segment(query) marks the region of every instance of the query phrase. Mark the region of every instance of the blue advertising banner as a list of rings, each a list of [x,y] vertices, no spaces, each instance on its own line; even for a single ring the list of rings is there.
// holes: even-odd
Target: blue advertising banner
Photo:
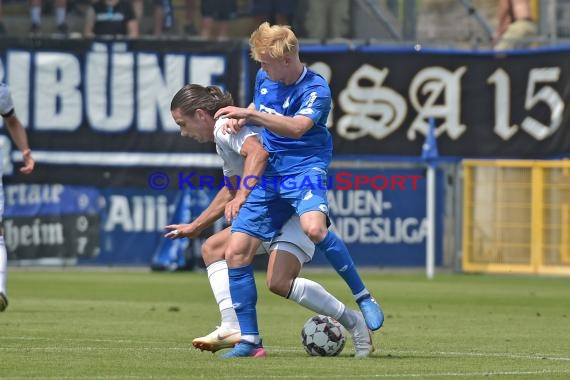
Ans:
[[[334,229],[343,239],[357,264],[365,266],[424,266],[426,249],[426,185],[425,170],[417,169],[336,169],[330,171],[329,210]],[[441,190],[437,195],[436,228],[436,264],[440,265],[442,261],[442,235],[444,194]],[[325,258],[316,254],[311,265],[328,265]],[[440,174],[437,179],[438,188],[443,188]]]
[[[163,227],[168,224],[170,217],[175,211],[172,206],[177,196],[177,192],[167,190],[158,192],[154,192],[148,189],[126,188],[107,188],[100,191],[106,205],[101,209],[101,254],[89,262],[82,259],[79,264],[149,265],[156,248],[161,243]]]
[[[60,184],[18,184],[4,187],[5,205],[5,211],[3,220],[4,236],[9,258],[24,263],[68,265],[75,265],[80,258],[91,259],[99,256],[100,252],[101,215],[102,199],[99,190],[92,187],[68,186]]]

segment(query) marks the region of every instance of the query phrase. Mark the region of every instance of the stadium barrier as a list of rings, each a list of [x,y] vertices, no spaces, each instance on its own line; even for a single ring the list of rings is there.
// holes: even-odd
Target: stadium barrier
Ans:
[[[463,164],[464,176],[463,221],[463,255],[462,266],[464,272],[521,273],[570,275],[570,161],[565,160],[547,161],[523,160],[465,160]]]

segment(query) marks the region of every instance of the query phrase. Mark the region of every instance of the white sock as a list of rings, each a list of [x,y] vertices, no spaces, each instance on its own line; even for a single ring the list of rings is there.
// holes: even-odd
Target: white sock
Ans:
[[[220,311],[221,317],[221,324],[223,327],[239,329],[239,325],[235,311],[233,308],[229,286],[229,279],[227,262],[224,260],[223,260],[212,263],[207,267],[207,271],[209,282]]]
[[[59,7],[55,9],[56,24],[58,25],[62,25],[66,20],[66,8],[64,7]]]
[[[261,340],[261,339],[260,335],[242,335],[241,338],[241,340],[247,341],[247,342],[255,344],[260,344]]]
[[[39,6],[32,6],[30,10],[30,14],[31,22],[34,24],[40,24],[41,22],[41,7]]]
[[[288,298],[317,313],[332,317],[337,320],[341,317],[345,309],[345,305],[337,299],[319,284],[313,281],[303,278],[295,278],[291,291]]]
[[[7,252],[5,248],[4,237],[0,235],[0,292],[6,294],[6,283],[7,263]]]
[[[357,320],[357,315],[355,311],[348,308],[345,308],[344,312],[338,320],[339,323],[346,329],[350,331],[351,330],[356,326]]]

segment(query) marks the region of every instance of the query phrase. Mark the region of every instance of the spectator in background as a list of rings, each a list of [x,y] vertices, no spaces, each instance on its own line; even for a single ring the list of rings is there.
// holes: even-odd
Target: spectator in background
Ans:
[[[267,21],[271,24],[292,25],[297,4],[297,0],[290,0],[286,1],[280,0],[253,0],[253,4],[252,13],[255,17],[257,26],[266,21]]]
[[[0,113],[10,136],[22,154],[24,166],[20,167],[20,172],[24,174],[29,174],[34,170],[35,162],[31,155],[26,132],[15,113],[14,107],[9,88],[4,83],[0,83]],[[0,312],[4,312],[8,305],[8,301],[6,289],[7,254],[2,233],[0,230]],[[0,174],[0,219],[2,216],[4,207],[3,202],[4,197]]]
[[[174,25],[174,20],[172,0],[153,0],[152,23],[152,28],[150,32],[155,36],[159,36],[166,32],[171,31]],[[136,19],[139,26],[139,34],[143,23],[145,13],[144,8],[145,0],[129,0],[132,4]]]
[[[170,0],[154,0],[153,25],[153,36],[159,36],[166,32],[171,31],[174,26],[174,17],[172,1]]]
[[[197,35],[198,33],[194,23],[195,19],[196,5],[195,0],[186,0],[185,15],[185,19],[184,34],[189,35]]]
[[[174,26],[173,8],[171,0],[155,0],[155,6],[153,18],[154,25],[153,32],[154,36],[159,36],[164,32],[172,30]],[[198,32],[194,25],[194,21],[196,6],[195,0],[186,0],[185,15],[184,35],[197,35]]]
[[[0,0],[0,35],[5,34],[6,34],[6,30],[5,26],[3,22],[3,17],[2,4],[2,0]]]
[[[529,0],[499,0],[497,11],[498,25],[495,37],[495,50],[505,50],[519,48],[527,48],[531,46],[532,38],[537,37],[537,28],[532,19],[531,10]]]
[[[144,15],[144,0],[131,0],[131,1],[135,15],[136,18],[139,24],[140,25],[141,25]]]
[[[55,16],[57,32],[60,33],[67,34],[68,30],[68,27],[66,23],[67,11],[67,0],[55,0]],[[32,33],[36,33],[40,32],[41,28],[42,0],[30,0],[30,15],[31,25],[30,30]]]
[[[128,0],[96,0],[87,10],[84,31],[85,38],[92,38],[96,36],[110,35],[113,36],[125,36],[133,38],[139,36],[139,25],[135,15],[132,3]]]
[[[349,37],[350,31],[350,27],[349,23],[350,17],[350,0],[305,0],[307,4],[307,9],[305,26],[308,37],[321,39],[328,38],[345,38]]]
[[[227,40],[229,36],[229,21],[235,17],[236,9],[237,7],[236,0],[209,0],[201,2],[202,25],[201,26],[201,37],[208,39],[214,39],[214,29],[217,29],[217,40]]]

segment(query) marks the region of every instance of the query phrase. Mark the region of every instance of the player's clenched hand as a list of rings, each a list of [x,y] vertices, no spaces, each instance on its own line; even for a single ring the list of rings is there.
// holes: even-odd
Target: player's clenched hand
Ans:
[[[198,237],[201,231],[192,223],[188,224],[178,224],[168,225],[163,228],[168,231],[164,236],[165,237],[173,240],[186,237],[189,238],[194,238]]]
[[[234,198],[234,199],[226,204],[225,209],[225,217],[227,222],[230,224],[237,215],[241,206],[245,203],[246,199],[245,198],[238,195]]]

